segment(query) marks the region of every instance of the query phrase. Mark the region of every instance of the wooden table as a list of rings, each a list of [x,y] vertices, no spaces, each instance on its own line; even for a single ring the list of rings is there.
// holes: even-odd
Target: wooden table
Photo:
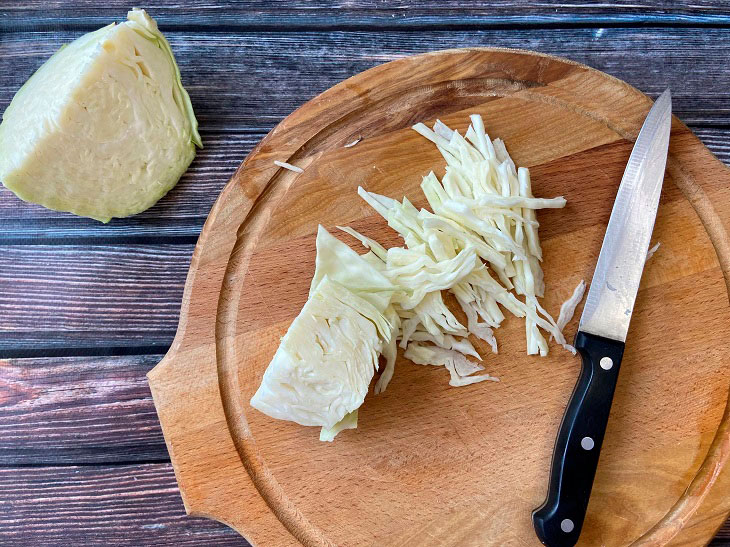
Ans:
[[[347,77],[382,62],[427,50],[471,46],[523,47],[568,57],[613,74],[653,96],[671,86],[675,111],[722,160],[730,164],[730,72],[730,5],[721,1],[665,2],[650,0],[590,8],[585,2],[460,1],[394,2],[278,0],[216,3],[164,1],[145,6],[171,42],[198,117],[205,146],[177,187],[148,212],[106,225],[22,203],[3,187],[0,196],[0,544],[246,545],[245,541],[221,523],[185,516],[145,376],[166,351],[176,330],[182,290],[192,250],[211,205],[243,157],[284,116],[311,97]],[[83,33],[124,18],[129,3],[118,0],[67,3],[54,0],[0,1],[0,107],[3,111],[18,88],[53,51]],[[730,546],[730,521],[711,544]]]

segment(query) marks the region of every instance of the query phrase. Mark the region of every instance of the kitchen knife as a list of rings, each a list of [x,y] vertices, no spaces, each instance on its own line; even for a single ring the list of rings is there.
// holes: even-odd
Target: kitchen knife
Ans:
[[[582,370],[566,409],[555,444],[546,501],[532,514],[535,530],[540,540],[549,547],[573,546],[577,542],[583,524],[611,406],[631,317],[654,225],[666,164],[671,124],[671,93],[667,89],[656,101],[647,116],[632,151],[618,190],[574,344],[582,359]]]

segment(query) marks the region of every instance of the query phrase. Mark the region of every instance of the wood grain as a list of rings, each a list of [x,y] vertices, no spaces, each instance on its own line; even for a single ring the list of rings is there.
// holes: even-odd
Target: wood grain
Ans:
[[[211,520],[185,516],[170,463],[148,465],[0,468],[0,543],[10,546],[56,546],[73,538],[73,544],[100,545],[132,545],[229,546],[244,547],[249,544],[231,528]],[[730,534],[722,530],[709,546],[726,547],[730,542]]]
[[[220,518],[259,543],[316,545],[372,543],[414,544],[535,542],[528,511],[541,501],[555,430],[575,378],[574,361],[554,352],[544,360],[550,374],[525,366],[519,321],[507,321],[500,330],[501,354],[490,357],[490,369],[504,380],[488,390],[462,390],[457,398],[436,371],[403,363],[385,395],[370,399],[362,409],[359,430],[326,447],[306,428],[272,420],[250,409],[248,402],[285,328],[304,302],[313,264],[313,235],[317,225],[350,224],[389,244],[385,225],[363,204],[352,205],[357,184],[379,193],[408,195],[420,206],[419,176],[440,163],[436,152],[407,127],[415,120],[437,116],[464,130],[468,112],[481,112],[491,134],[505,139],[516,162],[533,168],[535,187],[546,195],[565,194],[571,206],[541,216],[546,270],[552,290],[545,300],[546,308],[555,309],[581,277],[590,277],[601,242],[613,192],[650,102],[630,87],[584,67],[537,55],[502,51],[453,51],[386,64],[338,85],[291,115],[247,158],[214,207],[193,259],[177,338],[165,360],[148,375],[188,512]],[[674,123],[669,175],[655,234],[663,243],[664,258],[650,264],[640,295],[622,376],[582,543],[620,545],[636,540],[680,500],[682,504],[661,528],[662,544],[676,536],[676,544],[706,542],[727,515],[730,474],[704,476],[703,460],[724,467],[728,438],[719,432],[730,379],[724,359],[730,311],[723,273],[730,258],[725,224],[730,200],[729,174],[678,121]],[[278,154],[306,169],[301,176],[271,168],[271,158]],[[662,337],[678,323],[683,329],[672,338],[672,358],[667,360]],[[340,145],[355,133],[364,135],[363,142],[348,150]],[[195,407],[205,418],[193,425],[185,419]],[[682,495],[693,477],[701,489]]]
[[[692,29],[656,28],[641,29],[603,28],[540,29],[499,30],[394,32],[386,30],[375,35],[366,31],[248,32],[197,33],[192,31],[168,33],[201,124],[205,147],[177,187],[149,211],[128,219],[116,219],[107,225],[23,203],[3,187],[0,191],[0,243],[25,243],[66,238],[122,238],[131,243],[145,243],[161,237],[171,242],[191,243],[197,235],[212,204],[238,163],[268,130],[302,103],[347,77],[388,60],[437,48],[476,46],[526,47],[572,58],[608,72],[651,94],[657,94],[667,86],[673,87],[675,114],[690,125],[726,124],[730,106],[727,101],[724,68],[730,47],[730,30],[722,28]],[[4,109],[20,86],[56,49],[79,35],[81,31],[58,31],[50,32],[15,32],[4,34],[0,46],[0,80],[0,110]],[[660,78],[646,67],[672,67]],[[232,82],[229,73],[247,75]]]
[[[513,25],[562,25],[580,22],[594,24],[644,24],[648,23],[668,25],[691,24],[720,24],[730,19],[730,9],[713,0],[671,2],[659,0],[632,1],[592,4],[577,0],[529,2],[522,0],[499,0],[486,5],[476,0],[460,2],[431,0],[415,3],[408,0],[375,3],[364,0],[331,2],[320,0],[313,2],[276,0],[269,2],[259,0],[242,3],[199,2],[192,6],[172,0],[149,2],[146,6],[163,23],[173,27],[214,29],[227,28],[274,28],[278,29],[369,27],[374,29],[455,26],[465,28]],[[88,0],[70,5],[59,0],[47,2],[32,0],[5,7],[0,28],[74,27],[81,28],[105,24],[111,18],[122,16],[129,8],[129,4],[116,0],[100,5]],[[77,17],[81,10],[85,11],[85,17]]]
[[[203,129],[271,127],[308,99],[346,78],[378,64],[408,55],[439,49],[483,46],[531,49],[563,56],[595,67],[624,80],[650,94],[658,94],[668,86],[675,90],[674,103],[676,115],[686,123],[727,123],[728,104],[724,94],[724,61],[727,57],[730,28],[649,28],[640,30],[621,28],[569,28],[561,29],[478,30],[467,32],[441,30],[410,32],[383,31],[375,35],[368,31],[232,32],[201,34],[194,31],[167,33],[182,72],[183,81],[190,94]],[[0,108],[4,108],[22,83],[60,46],[79,36],[80,32],[58,31],[54,32],[17,32],[4,35],[0,47],[0,72],[11,76],[0,81]],[[247,75],[232,85],[229,73]],[[663,70],[668,64],[673,68],[657,78],[655,70]]]
[[[621,77],[653,95],[660,92],[666,80],[686,91],[679,96],[680,115],[722,160],[728,163],[730,144],[727,126],[728,105],[723,67],[728,54],[728,8],[725,3],[708,0],[692,2],[641,1],[594,4],[578,1],[529,3],[499,0],[488,5],[472,0],[417,3],[401,0],[376,4],[360,0],[341,2],[184,2],[164,0],[145,5],[171,38],[185,79],[201,118],[206,146],[179,186],[148,213],[104,225],[20,203],[8,192],[0,188],[0,244],[73,244],[80,249],[95,243],[110,245],[177,243],[189,251],[213,202],[239,161],[281,118],[318,92],[363,69],[404,54],[455,45],[501,45],[532,48],[570,56]],[[113,447],[130,446],[119,451],[123,458],[154,457],[160,433],[147,425],[148,401],[139,399],[143,421],[119,420],[111,400],[105,404],[99,388],[87,407],[83,404],[55,412],[48,406],[41,417],[53,424],[50,443],[32,437],[33,404],[21,398],[6,419],[16,425],[26,452],[2,452],[5,463],[116,461]],[[123,17],[130,5],[116,0],[104,3],[25,0],[0,4],[0,112],[17,89],[39,64],[63,43],[87,31]],[[121,321],[98,322],[98,334],[71,335],[69,348],[54,329],[58,316],[78,330],[93,330],[83,319],[82,307],[96,303],[80,288],[89,279],[77,269],[67,270],[62,260],[49,260],[48,248],[37,256],[48,279],[65,278],[72,294],[82,294],[78,303],[34,300],[31,308],[16,291],[13,303],[4,300],[0,319],[9,313],[38,318],[39,332],[28,336],[40,342],[53,338],[52,354],[62,351],[72,355],[90,349],[100,352],[164,351],[172,335],[173,311],[157,321],[151,316],[145,333],[135,333],[132,347],[104,345],[121,343],[111,331],[119,330]],[[50,402],[56,390],[69,397],[89,391],[89,379],[105,384],[109,397],[136,397],[138,380],[130,377],[133,357],[109,357],[81,363],[25,360],[10,360],[14,382],[30,390],[39,374],[41,401]],[[40,522],[53,521],[72,538],[88,543],[122,543],[113,519],[88,531],[74,520],[74,506],[62,502],[63,511],[50,517],[43,505],[50,495],[43,482],[57,487],[81,473],[52,472],[41,468],[25,485],[26,491],[43,490],[45,495],[23,513],[30,523],[19,540],[0,539],[3,544],[58,544],[59,539],[49,540]],[[186,527],[168,527],[165,542],[172,544],[240,544],[226,528],[210,521],[186,521]],[[115,294],[128,288],[124,270],[118,269],[96,281],[108,308]],[[114,253],[87,252],[84,257],[86,269],[100,273],[117,262]],[[95,492],[111,492],[125,499],[125,472],[102,484],[85,474]],[[103,433],[73,426],[93,414],[109,426],[108,445]],[[38,270],[31,253],[43,245],[29,249],[21,269],[14,270],[18,280],[32,277]],[[185,273],[184,267],[167,269],[165,283],[181,287]],[[154,528],[135,529],[130,544],[149,544]],[[140,511],[137,519],[154,515],[155,494],[148,495],[148,508]],[[162,476],[150,482],[153,491],[165,489],[171,478]],[[712,544],[730,546],[730,524]],[[171,310],[178,307],[180,297],[163,291]],[[0,268],[7,266],[5,246],[0,247]],[[20,379],[17,372],[32,366],[41,366]],[[124,428],[126,423],[141,425],[138,433]],[[140,375],[150,363],[141,356]],[[126,313],[116,308],[110,314],[123,317]],[[59,449],[59,461],[54,461],[54,448]],[[1,369],[0,384],[7,379]],[[56,318],[45,317],[52,309]]]
[[[42,349],[85,347],[158,347],[161,352],[169,345],[176,328],[184,279],[190,259],[192,245],[161,245],[102,245],[91,247],[72,245],[21,245],[0,247],[0,355],[11,356],[14,350],[31,349],[36,352]]]
[[[107,226],[92,220],[53,211],[30,204],[20,204],[15,196],[4,187],[0,188],[0,244],[62,244],[93,245],[107,242],[120,244],[167,243],[194,244],[212,205],[230,176],[234,172],[240,158],[245,157],[266,134],[263,129],[252,133],[233,131],[226,133],[202,132],[207,148],[198,152],[198,156],[180,182],[169,194],[148,211],[127,219],[113,219]],[[694,131],[707,147],[723,162],[730,165],[730,128],[694,127]],[[169,272],[170,283],[182,283],[186,274],[174,269]],[[99,256],[93,255],[88,257],[90,264]]]
[[[246,547],[248,543],[231,529],[213,521],[186,517],[183,511],[171,464],[148,464],[146,465],[0,468],[0,544],[9,546],[94,545],[164,545],[187,546],[213,545]]]
[[[137,462],[169,460],[145,375],[160,360],[161,355],[150,355],[109,358],[51,358],[0,360],[0,466],[27,465],[45,465]]]
[[[232,529],[211,520],[185,516],[170,463],[149,465],[0,468],[0,543],[10,546],[43,545],[48,546],[66,542],[72,537],[74,544],[98,545],[105,544],[120,545],[245,546],[249,544]],[[730,534],[722,530],[710,545],[714,547],[728,547]]]

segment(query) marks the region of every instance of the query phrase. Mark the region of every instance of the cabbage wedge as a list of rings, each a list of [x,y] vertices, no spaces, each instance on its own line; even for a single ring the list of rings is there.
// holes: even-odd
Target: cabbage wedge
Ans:
[[[265,373],[261,385],[250,401],[253,407],[274,418],[293,421],[302,425],[322,427],[321,439],[331,441],[340,430],[357,427],[357,411],[364,399],[385,347],[393,346],[397,324],[393,324],[389,303],[395,288],[375,265],[340,241],[320,226],[318,230],[316,267],[308,300],[289,328]]]
[[[21,199],[53,209],[108,222],[113,217],[123,217],[141,212],[154,204],[176,184],[195,156],[195,146],[202,146],[189,96],[181,84],[180,72],[168,42],[144,10],[134,9],[128,13],[128,20],[118,25],[112,24],[85,35],[63,47],[38,69],[17,93],[4,113],[0,131],[0,181]]]

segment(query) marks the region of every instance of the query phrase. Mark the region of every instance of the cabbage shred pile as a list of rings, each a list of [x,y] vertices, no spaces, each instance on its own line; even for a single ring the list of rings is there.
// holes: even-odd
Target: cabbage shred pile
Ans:
[[[504,310],[525,320],[526,350],[529,355],[548,355],[547,335],[574,353],[561,332],[583,293],[577,289],[558,322],[538,303],[545,291],[536,209],[561,208],[567,203],[563,197],[545,199],[533,197],[529,169],[515,166],[501,139],[490,140],[480,115],[471,115],[471,124],[464,136],[437,120],[432,130],[420,122],[412,128],[436,145],[446,162],[446,172],[441,180],[431,171],[420,184],[431,210],[415,208],[407,198],[400,201],[358,188],[359,195],[404,239],[405,246],[386,249],[374,240],[348,227],[337,227],[360,241],[369,251],[361,256],[320,227],[317,238],[317,264],[309,300],[288,331],[250,404],[273,417],[291,420],[301,424],[322,426],[321,440],[331,441],[340,430],[357,426],[357,414],[382,353],[386,364],[375,386],[375,394],[383,392],[393,376],[398,346],[404,350],[404,356],[415,364],[441,366],[449,370],[451,386],[463,386],[497,378],[482,372],[481,357],[469,340],[470,334],[486,342],[495,354],[499,351],[494,331],[505,320]],[[467,319],[465,326],[444,302],[443,291],[450,291]],[[335,348],[341,339],[351,345],[356,335],[363,348]],[[327,307],[320,303],[315,316],[315,303],[324,298],[332,298]],[[341,297],[329,297],[334,285]],[[288,346],[296,347],[295,355],[286,354]],[[304,355],[311,346],[317,349],[310,356]],[[368,301],[360,308],[354,298]],[[346,293],[353,295],[349,303],[341,295]],[[363,358],[366,349],[372,358]],[[363,324],[356,316],[367,319]]]

